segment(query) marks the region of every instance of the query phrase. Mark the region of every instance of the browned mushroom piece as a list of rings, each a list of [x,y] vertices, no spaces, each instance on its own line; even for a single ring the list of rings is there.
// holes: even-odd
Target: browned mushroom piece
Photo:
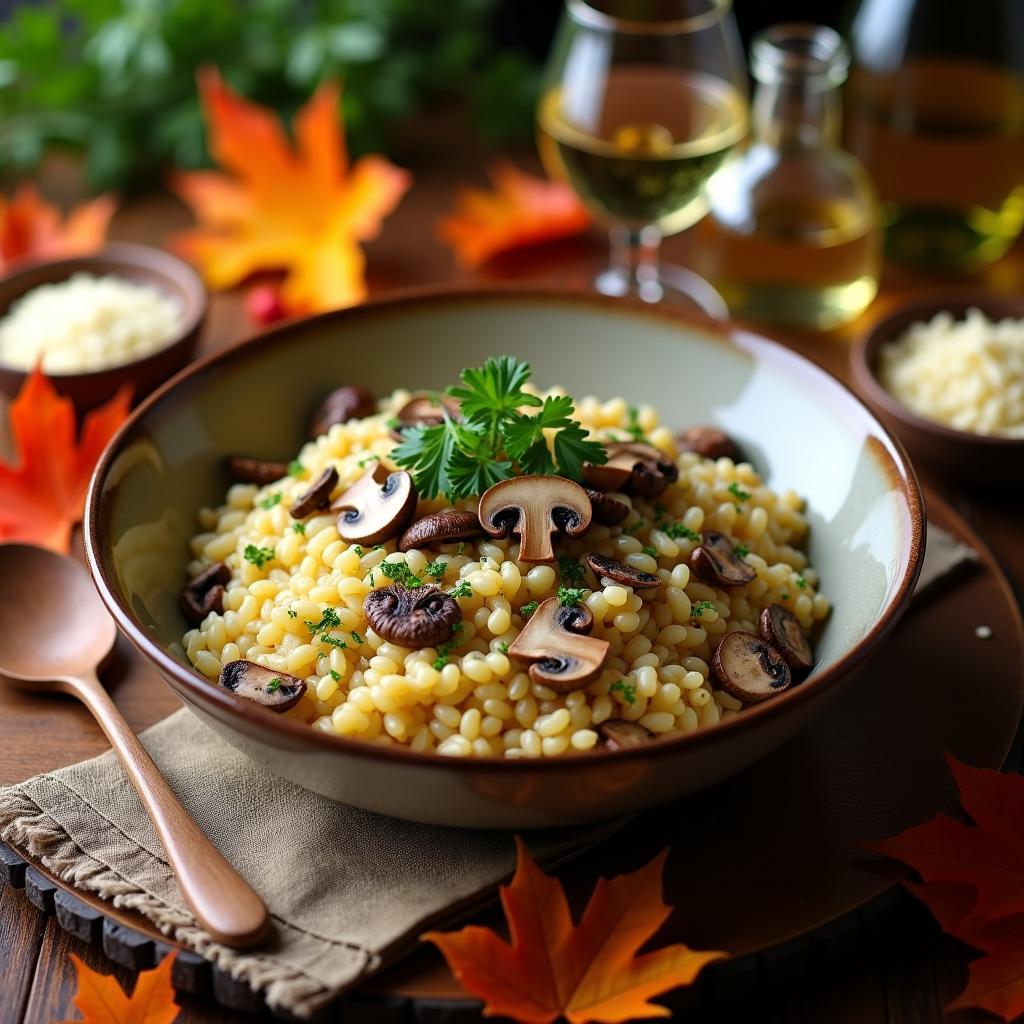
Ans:
[[[446,412],[449,419],[458,421],[462,419],[460,401],[449,396],[432,393],[420,393],[413,396],[395,415],[395,426],[390,433],[395,440],[402,440],[402,429],[414,426],[434,426],[444,422]]]
[[[675,441],[680,451],[692,451],[703,457],[716,460],[725,456],[737,462],[742,458],[742,454],[736,443],[724,432],[711,426],[695,426],[676,434]]]
[[[210,566],[191,579],[182,590],[179,597],[180,607],[187,620],[194,626],[198,626],[211,611],[222,612],[225,587],[231,577],[230,569],[221,561]]]
[[[660,586],[661,578],[657,575],[645,572],[597,553],[587,553],[584,559],[602,585],[620,584],[631,587],[635,590],[649,589]]]
[[[532,681],[549,687],[557,692],[568,692],[582,688],[598,678],[607,658],[609,646],[607,641],[586,635],[593,626],[593,616],[585,606],[562,606],[556,596],[543,601],[530,617],[522,631],[507,651],[510,656],[529,663],[529,675]]]
[[[306,682],[289,674],[272,670],[250,661],[237,660],[223,665],[219,678],[220,686],[237,695],[275,712],[281,713],[295,706],[306,691]]]
[[[377,410],[375,397],[369,390],[359,385],[345,385],[329,393],[316,408],[311,416],[308,428],[309,436],[314,439],[328,432],[333,425],[345,423],[352,419],[360,419],[373,415]]]
[[[229,474],[236,482],[251,483],[263,486],[275,482],[288,474],[288,467],[286,463],[234,455],[227,457],[226,463]]]
[[[706,531],[703,535],[702,543],[691,554],[690,567],[701,581],[710,585],[724,587],[741,586],[752,582],[756,576],[755,569],[736,554],[733,543],[723,534],[713,531]]]
[[[461,611],[455,599],[435,586],[429,585],[410,589],[398,583],[369,592],[364,601],[364,612],[371,629],[388,642],[411,648],[433,647],[451,639],[455,625],[461,621]]]
[[[505,538],[514,533],[520,537],[520,561],[551,564],[555,559],[551,536],[557,532],[573,537],[581,536],[590,528],[593,508],[585,490],[577,483],[559,476],[527,475],[502,481],[488,489],[481,497],[478,508],[479,521],[484,531],[494,538]]]
[[[609,526],[616,525],[626,519],[630,511],[629,506],[599,491],[587,488],[586,492],[591,502],[594,521],[600,524]]]
[[[648,498],[660,496],[670,484],[678,479],[678,468],[670,458],[653,446],[638,442],[613,442],[606,446],[608,461],[602,465],[588,464],[583,468],[584,482],[589,487],[601,491],[618,491]]]
[[[760,703],[786,690],[791,684],[792,679],[790,671],[782,655],[762,638],[746,632],[736,631],[726,635],[719,645],[712,662],[713,671],[723,688],[734,697],[745,703]]]
[[[328,508],[331,502],[331,495],[338,482],[339,476],[337,469],[331,466],[326,468],[309,488],[303,492],[291,507],[290,514],[293,518],[300,520],[309,516],[314,512]]]
[[[654,735],[644,727],[636,723],[618,719],[608,719],[595,727],[600,737],[600,746],[605,749],[613,751],[628,749],[645,745],[655,739]]]
[[[410,475],[404,471],[390,473],[377,463],[331,504],[332,510],[339,512],[337,527],[339,536],[348,543],[363,544],[377,544],[393,538],[402,533],[415,511],[417,494]]]
[[[782,655],[790,669],[800,673],[808,671],[813,667],[814,657],[812,648],[795,615],[782,605],[772,604],[762,611],[759,622],[760,633],[763,639],[777,649]]]
[[[484,534],[477,515],[473,512],[454,509],[448,509],[419,519],[407,528],[400,538],[398,545],[399,550],[404,552],[414,548],[430,547],[439,544],[471,540]]]

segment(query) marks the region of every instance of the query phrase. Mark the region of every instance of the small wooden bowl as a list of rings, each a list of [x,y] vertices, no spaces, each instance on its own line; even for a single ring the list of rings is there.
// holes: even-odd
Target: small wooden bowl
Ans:
[[[135,403],[145,396],[191,361],[207,313],[208,299],[204,285],[190,266],[169,253],[152,247],[123,243],[109,245],[93,255],[29,264],[0,279],[0,317],[5,316],[13,302],[37,286],[62,281],[77,273],[117,276],[137,283],[150,285],[180,301],[183,314],[182,325],[176,337],[159,349],[137,359],[95,371],[47,374],[57,391],[71,399],[79,413],[95,408],[113,396],[125,381],[133,383]],[[0,363],[0,391],[14,398],[27,376],[26,371]]]
[[[927,466],[943,477],[961,482],[1001,484],[1024,481],[1024,439],[982,435],[953,428],[922,416],[907,407],[884,388],[877,377],[877,364],[882,347],[898,338],[911,326],[945,311],[961,320],[971,308],[977,308],[991,321],[1024,318],[1024,300],[995,295],[982,291],[957,291],[946,298],[912,302],[901,306],[879,320],[859,337],[851,350],[851,367],[856,389],[888,428],[901,439],[914,461]]]

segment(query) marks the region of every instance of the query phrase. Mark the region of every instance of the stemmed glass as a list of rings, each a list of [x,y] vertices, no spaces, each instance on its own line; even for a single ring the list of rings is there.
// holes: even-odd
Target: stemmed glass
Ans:
[[[566,0],[563,16],[547,66],[538,113],[539,150],[548,173],[566,181],[611,235],[611,265],[594,280],[596,290],[613,296],[635,295],[646,301],[678,300],[696,304],[717,315],[724,314],[724,304],[709,284],[691,272],[658,264],[661,239],[689,228],[707,213],[704,185],[748,131],[745,66],[729,0]]]

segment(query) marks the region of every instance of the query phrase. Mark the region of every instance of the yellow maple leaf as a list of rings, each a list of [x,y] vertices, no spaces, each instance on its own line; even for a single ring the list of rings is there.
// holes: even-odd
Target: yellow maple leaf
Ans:
[[[572,1024],[594,1021],[613,1023],[669,1014],[667,1010],[648,999],[676,987],[692,983],[706,963],[727,956],[720,952],[699,952],[679,943],[637,956],[637,951],[655,934],[672,912],[662,901],[660,881],[667,850],[639,871],[610,880],[600,879],[579,924],[574,926],[562,885],[539,870],[522,841],[517,839],[518,861],[514,880],[500,891],[511,939],[509,944],[490,929],[473,925],[452,933],[429,932],[422,937],[438,946],[461,985],[485,1001],[485,1015],[507,1016],[526,1024],[547,1024],[563,1016]]]
[[[411,183],[411,175],[377,154],[364,156],[349,166],[338,112],[340,91],[336,83],[324,83],[294,118],[294,144],[290,142],[276,114],[231,92],[215,69],[207,68],[198,74],[199,91],[208,126],[210,152],[225,172],[182,172],[172,177],[172,186],[194,212],[201,226],[178,234],[171,245],[197,267],[214,290],[232,287],[257,271],[285,271],[280,297],[284,308],[295,314],[354,305],[366,298],[365,259],[359,243],[374,238]]]
[[[131,997],[127,995],[113,976],[99,974],[74,955],[69,954],[76,970],[78,986],[74,1004],[84,1015],[82,1020],[60,1024],[172,1024],[180,1012],[171,981],[171,974],[175,953],[170,953],[155,969],[139,972]]]

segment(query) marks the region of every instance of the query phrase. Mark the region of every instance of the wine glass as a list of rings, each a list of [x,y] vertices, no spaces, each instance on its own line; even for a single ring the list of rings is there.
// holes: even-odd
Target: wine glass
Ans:
[[[565,180],[599,221],[609,226],[612,263],[593,282],[598,291],[614,296],[634,295],[648,302],[672,300],[694,303],[717,316],[728,312],[714,288],[691,271],[658,265],[661,238],[688,229],[707,213],[704,185],[749,130],[745,67],[729,0],[567,0],[546,70],[538,113],[538,145],[548,174]]]

